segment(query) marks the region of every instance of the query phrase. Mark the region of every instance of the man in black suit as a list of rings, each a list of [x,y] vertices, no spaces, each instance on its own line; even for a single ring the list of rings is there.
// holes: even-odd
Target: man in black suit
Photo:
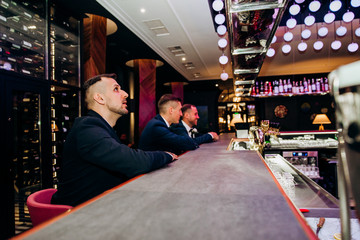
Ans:
[[[218,134],[214,132],[210,132],[206,134],[202,134],[197,133],[197,128],[196,130],[197,123],[199,118],[198,111],[195,105],[189,104],[184,104],[181,110],[182,110],[182,119],[178,124],[174,124],[171,126],[171,130],[175,133],[181,135],[190,137],[199,145],[203,143],[207,143],[211,142],[216,141],[219,139]]]
[[[113,128],[119,118],[128,113],[126,102],[128,95],[115,80],[116,74],[103,74],[90,79],[84,83],[85,97],[85,101],[89,110],[88,115],[76,119],[73,126],[66,139],[63,154],[63,160],[60,175],[60,181],[58,185],[58,191],[52,196],[52,203],[75,206],[88,200],[136,176],[159,168],[169,163],[177,158],[175,154],[158,151],[154,152],[147,152],[140,150],[134,150],[121,143],[116,133]]]
[[[158,104],[159,114],[149,121],[143,131],[140,138],[139,147],[140,149],[153,151],[154,150],[160,150],[173,152],[179,154],[185,151],[189,150],[193,150],[198,148],[198,144],[189,137],[176,134],[170,130],[170,125],[178,123],[182,114],[181,109],[181,100],[173,95],[169,94],[165,94],[159,99]]]

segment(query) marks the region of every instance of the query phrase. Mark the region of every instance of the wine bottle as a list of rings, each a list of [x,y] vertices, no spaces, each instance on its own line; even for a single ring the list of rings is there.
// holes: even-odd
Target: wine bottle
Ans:
[[[316,92],[316,85],[313,77],[312,80],[312,86],[311,84],[312,88],[312,92]]]
[[[304,88],[304,92],[306,93],[310,92],[308,90],[308,84],[306,79],[304,76],[303,84]]]
[[[273,85],[274,90],[273,91],[274,95],[275,95],[279,94],[279,90],[278,81],[276,80],[274,80]]]
[[[279,92],[281,95],[284,91],[282,79],[280,79],[279,82]]]
[[[324,82],[325,80],[324,85],[325,92],[328,92],[329,90],[329,86],[327,77],[326,76]]]
[[[292,91],[292,85],[290,79],[288,79],[287,88],[288,86],[288,93],[292,93],[293,89]]]
[[[304,81],[300,80],[299,87],[299,93],[302,93],[300,94],[304,93],[304,87],[303,82]]]
[[[311,93],[312,93],[312,86],[309,78],[308,81],[308,92]]]
[[[321,91],[320,80],[318,79],[316,79],[316,92],[320,93],[319,92]]]

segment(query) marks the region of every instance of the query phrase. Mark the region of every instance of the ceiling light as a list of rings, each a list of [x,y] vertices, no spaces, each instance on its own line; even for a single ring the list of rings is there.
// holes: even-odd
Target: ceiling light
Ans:
[[[296,26],[297,22],[296,19],[291,18],[287,20],[286,25],[288,28],[292,29]]]
[[[221,25],[217,27],[217,33],[220,35],[224,35],[225,34],[227,30],[225,26],[223,25]]]
[[[214,19],[217,24],[220,25],[224,23],[225,22],[225,18],[224,14],[218,14],[214,17],[216,18]]]
[[[184,57],[180,60],[185,61],[186,61],[186,58]]]
[[[360,37],[360,27],[355,30],[355,35],[358,37]]]
[[[219,58],[219,62],[224,65],[228,63],[228,57],[224,55],[223,55]]]
[[[351,6],[355,8],[360,6],[360,0],[351,0]]]
[[[348,23],[352,21],[353,20],[355,16],[353,12],[349,11],[348,10],[345,14],[344,12],[342,19],[343,17],[343,21]]]
[[[313,12],[315,12],[319,10],[321,6],[321,3],[317,0],[312,1],[309,5],[309,10]]]
[[[285,44],[284,46],[283,44],[282,51],[284,54],[288,54],[291,50],[291,46],[289,44]]]
[[[218,46],[221,48],[225,48],[226,47],[228,43],[226,39],[224,38],[222,38],[218,40]]]
[[[338,40],[334,40],[331,44],[331,48],[334,50],[336,50],[340,49],[341,45],[341,42]]]
[[[294,16],[298,14],[300,11],[300,6],[296,4],[293,4],[289,9],[289,13]]]
[[[352,42],[352,44],[351,42],[348,46],[348,51],[351,52],[356,52],[357,51],[359,47],[357,43]]]
[[[228,74],[224,72],[223,73],[222,72],[220,76],[221,80],[226,81],[228,78]]]
[[[301,52],[305,51],[307,48],[307,44],[304,42],[302,42],[298,44],[298,50]]]
[[[325,37],[328,33],[328,28],[326,27],[320,27],[322,28],[318,29],[318,35],[321,37]]]
[[[272,41],[271,42],[272,44],[276,42],[277,40],[277,38],[274,34]]]
[[[304,22],[307,27],[308,26],[312,26],[315,22],[315,17],[311,15],[310,15],[308,16],[304,19]]]
[[[293,39],[293,34],[290,32],[286,32],[283,37],[285,41],[289,42],[290,41]]]
[[[336,31],[336,35],[341,37],[345,35],[347,31],[347,28],[343,26],[341,26],[337,28]]]
[[[302,38],[307,39],[311,36],[311,31],[308,29],[304,29],[301,33]]]
[[[224,5],[223,1],[221,0],[215,0],[212,4],[212,8],[216,11],[221,11],[223,9]]]
[[[300,4],[304,2],[306,0],[295,0],[296,3]]]
[[[328,23],[328,24],[332,23],[335,19],[335,14],[330,12],[328,13],[324,16],[324,22]]]
[[[266,55],[269,57],[273,57],[275,54],[275,50],[273,48],[269,48]]]
[[[339,0],[335,0],[331,2],[329,6],[330,10],[334,12],[338,11],[341,7],[342,6],[342,2]]]
[[[141,8],[140,11],[141,13],[145,13],[146,11],[146,9],[145,8]]]
[[[313,46],[315,50],[321,50],[322,49],[324,45],[322,41],[318,41],[314,42]]]

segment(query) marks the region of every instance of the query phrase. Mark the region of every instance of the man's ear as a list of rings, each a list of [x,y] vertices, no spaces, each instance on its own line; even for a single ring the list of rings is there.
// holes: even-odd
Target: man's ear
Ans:
[[[102,94],[98,93],[95,93],[93,97],[94,100],[101,105],[104,105],[105,103],[105,99],[104,99]]]

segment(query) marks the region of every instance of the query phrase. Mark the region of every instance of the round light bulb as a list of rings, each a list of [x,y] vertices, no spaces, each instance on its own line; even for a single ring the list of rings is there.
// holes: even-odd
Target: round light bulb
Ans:
[[[331,47],[333,50],[337,50],[340,49],[341,45],[341,42],[338,40],[336,40],[331,43]]]
[[[277,40],[277,38],[274,34],[272,41],[271,42],[272,44],[276,42]]]
[[[224,23],[225,21],[225,15],[223,14],[218,14],[214,17],[216,18],[214,19],[217,24],[220,25]]]
[[[296,3],[301,4],[306,0],[295,0]]]
[[[308,29],[304,29],[301,34],[302,38],[307,39],[311,36],[311,31]]]
[[[294,16],[298,14],[300,11],[300,6],[296,4],[292,4],[294,5],[290,6],[289,11],[290,14]]]
[[[315,12],[319,10],[321,6],[321,3],[317,0],[312,1],[309,5],[309,10],[313,12]]]
[[[338,11],[342,6],[342,2],[339,0],[335,0],[331,2],[329,6],[330,10],[334,12]]]
[[[3,64],[3,69],[10,71],[11,70],[12,66],[10,63],[6,62]]]
[[[217,28],[217,33],[220,35],[224,35],[225,34],[227,30],[225,26],[223,25],[219,25]]]
[[[332,23],[335,19],[335,14],[330,12],[328,13],[324,16],[324,22],[326,22],[328,24]]]
[[[304,22],[307,27],[308,26],[312,26],[315,22],[315,17],[311,15],[310,15],[308,16],[304,19]]]
[[[298,50],[301,52],[305,51],[307,48],[307,44],[304,42],[302,42],[298,44]]]
[[[351,0],[351,6],[355,8],[360,6],[360,0]]]
[[[222,38],[218,40],[218,46],[221,48],[225,48],[227,46],[228,42],[225,38]]]
[[[228,57],[224,55],[219,58],[219,62],[224,65],[228,63]]]
[[[357,51],[359,47],[357,43],[352,42],[352,44],[351,42],[348,46],[348,51],[351,52],[356,52]]]
[[[355,30],[355,35],[358,37],[360,37],[360,27]]]
[[[293,37],[293,34],[290,32],[286,32],[283,37],[286,42],[292,41]]]
[[[221,11],[223,9],[224,5],[223,1],[221,0],[215,0],[212,4],[212,8],[216,11]]]
[[[347,32],[347,28],[343,26],[341,26],[337,28],[336,31],[336,35],[341,37],[345,35]]]
[[[291,50],[291,46],[289,44],[285,44],[284,46],[283,44],[282,51],[284,54],[288,54]]]
[[[322,28],[318,29],[318,35],[321,37],[325,37],[328,33],[328,28],[326,27],[320,27]]]
[[[226,81],[228,78],[228,74],[224,72],[223,73],[222,72],[220,76],[221,80]]]
[[[315,50],[321,50],[322,49],[324,45],[322,41],[318,41],[314,42],[313,46]]]
[[[275,54],[275,50],[273,48],[269,48],[266,55],[269,57],[273,57]]]
[[[343,21],[348,23],[352,21],[353,20],[355,16],[353,12],[349,11],[348,10],[345,14],[344,12],[342,19],[343,17]]]
[[[286,25],[288,28],[292,29],[296,26],[297,22],[296,19],[291,18],[287,20]]]

